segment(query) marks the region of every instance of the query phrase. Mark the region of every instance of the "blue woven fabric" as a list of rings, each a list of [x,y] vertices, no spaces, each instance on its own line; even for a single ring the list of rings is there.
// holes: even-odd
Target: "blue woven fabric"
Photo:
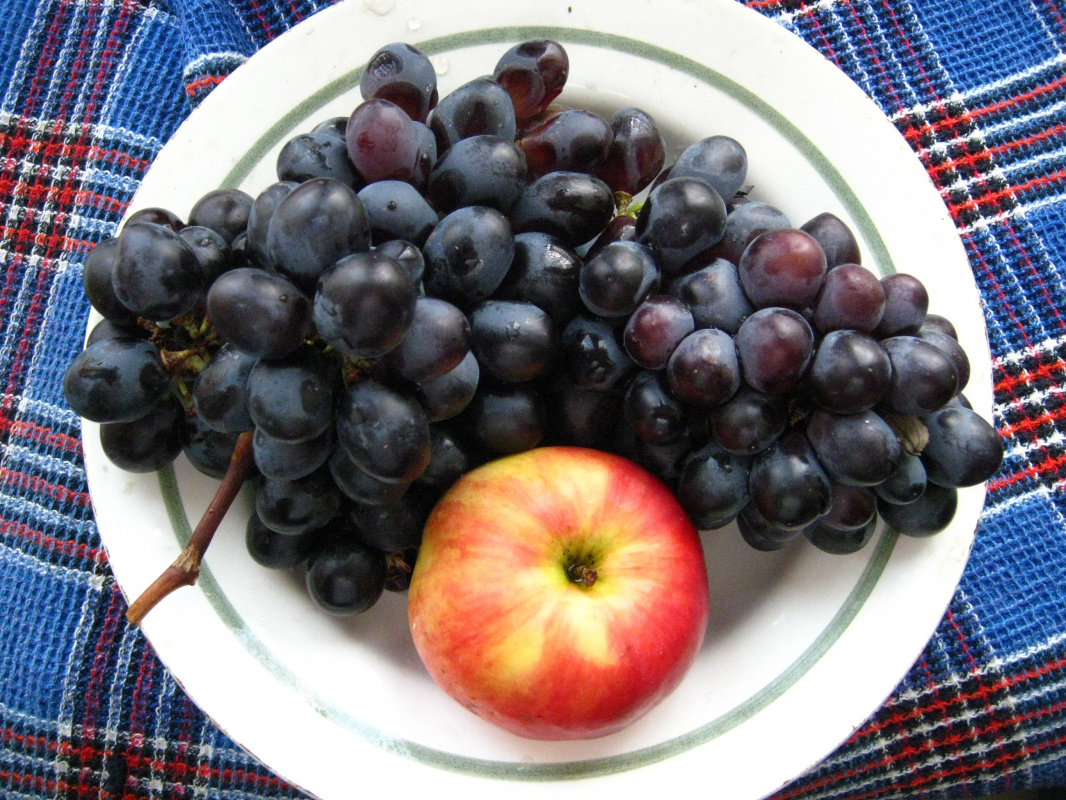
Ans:
[[[178,125],[208,92],[263,45],[325,4],[246,0],[3,0],[0,36],[0,374],[0,798],[297,797],[302,796],[231,742],[187,699],[135,627],[129,627],[94,524],[81,456],[79,421],[63,401],[60,383],[66,366],[80,348],[88,307],[81,297],[81,263],[92,244],[111,233],[153,159]],[[1006,463],[991,482],[973,553],[951,607],[919,660],[884,706],[832,756],[774,796],[778,800],[983,796],[1010,788],[1066,786],[1066,263],[1066,11],[1053,0],[836,0],[747,0],[751,6],[811,43],[869,94],[909,141],[944,197],[964,242],[983,301],[992,349],[996,424],[1007,447]]]

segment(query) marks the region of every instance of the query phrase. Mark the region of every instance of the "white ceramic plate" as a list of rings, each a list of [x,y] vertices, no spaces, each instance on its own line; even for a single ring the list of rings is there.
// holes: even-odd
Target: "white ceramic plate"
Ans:
[[[678,690],[645,718],[621,733],[586,743],[537,743],[510,736],[473,716],[438,690],[420,664],[407,629],[404,596],[387,594],[369,613],[354,619],[333,619],[312,608],[298,575],[261,569],[244,553],[243,535],[249,499],[242,496],[211,547],[199,585],[173,594],[146,618],[143,628],[160,657],[196,702],[234,739],[285,778],[323,799],[379,794],[391,798],[547,797],[584,799],[665,797],[697,785],[731,800],[763,797],[818,762],[876,710],[915,660],[944,613],[966,561],[983,498],[981,487],[963,491],[952,528],[929,540],[908,540],[884,532],[862,552],[848,557],[828,557],[803,542],[771,555],[747,549],[733,529],[704,536],[712,594],[710,630],[697,663]],[[834,67],[790,33],[730,0],[628,2],[549,0],[533,3],[485,3],[480,0],[353,0],[323,11],[269,45],[215,89],[168,144],[147,176],[132,208],[161,205],[184,215],[200,195],[217,186],[238,186],[254,194],[274,180],[273,162],[283,140],[328,117],[348,114],[357,103],[359,67],[383,44],[405,40],[428,52],[438,69],[441,94],[490,71],[508,46],[525,38],[548,37],[563,42],[571,58],[571,80],[561,100],[607,113],[626,104],[639,106],[656,117],[676,149],[712,133],[733,135],[748,148],[753,196],[779,205],[797,225],[826,209],[849,221],[860,238],[864,263],[882,272],[911,271],[928,283],[934,310],[953,320],[974,365],[968,395],[976,408],[991,417],[990,365],[979,298],[962,247],[942,201],[905,142],[872,103]],[[115,574],[127,597],[135,597],[175,558],[215,487],[182,461],[160,475],[134,476],[110,467],[99,448],[96,428],[85,424],[86,463],[100,531]]]

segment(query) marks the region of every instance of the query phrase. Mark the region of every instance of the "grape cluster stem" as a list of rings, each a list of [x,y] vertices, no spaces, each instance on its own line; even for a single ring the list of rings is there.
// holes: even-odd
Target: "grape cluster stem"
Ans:
[[[127,610],[126,617],[130,624],[139,625],[146,615],[162,600],[180,587],[194,585],[198,577],[201,561],[218,527],[244,483],[253,472],[252,432],[244,432],[239,437],[226,473],[192,535],[188,544],[175,561],[146,589],[140,594]]]

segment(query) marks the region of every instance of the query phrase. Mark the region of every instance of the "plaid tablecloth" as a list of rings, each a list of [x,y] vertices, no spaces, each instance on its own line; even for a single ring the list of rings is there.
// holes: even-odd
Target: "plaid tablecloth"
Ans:
[[[232,743],[188,700],[136,628],[131,628],[94,525],[80,449],[78,421],[61,398],[61,374],[79,347],[89,306],[81,299],[81,264],[91,244],[111,233],[156,153],[199,100],[266,42],[318,10],[310,0],[0,0],[0,262],[0,666],[0,797],[296,797],[301,795]],[[750,0],[747,4],[801,36],[841,68],[871,96],[912,145],[951,209],[981,291],[994,360],[995,421],[1008,449],[1004,466],[992,482],[969,565],[945,617],[922,655],[888,702],[828,760],[775,796],[779,800],[981,796],[1011,788],[1066,785],[1066,380],[1066,6],[1048,0]]]

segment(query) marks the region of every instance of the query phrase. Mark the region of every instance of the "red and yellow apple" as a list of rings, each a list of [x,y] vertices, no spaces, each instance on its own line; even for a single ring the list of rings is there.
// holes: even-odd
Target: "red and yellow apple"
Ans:
[[[430,675],[447,693],[477,715],[520,736],[541,739],[583,739],[612,734],[639,718],[677,687],[701,648],[708,617],[707,575],[699,535],[669,490],[648,472],[628,460],[600,451],[571,447],[544,447],[493,461],[465,475],[444,495],[428,519],[408,596],[411,631],[417,650]]]

